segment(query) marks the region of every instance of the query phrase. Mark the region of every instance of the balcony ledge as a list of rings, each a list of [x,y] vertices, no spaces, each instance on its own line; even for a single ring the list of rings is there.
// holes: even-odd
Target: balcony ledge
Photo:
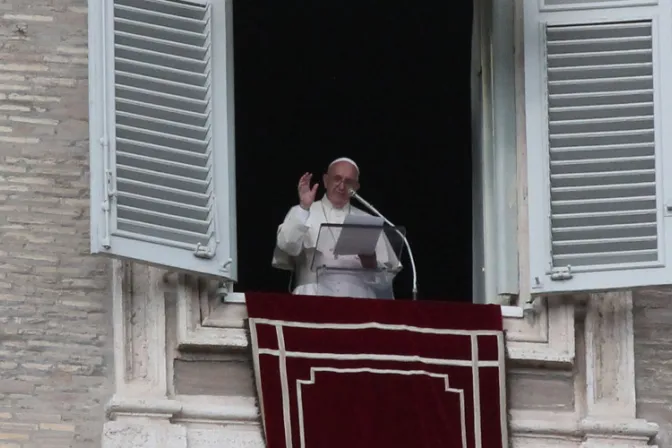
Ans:
[[[556,297],[555,299],[542,299],[526,313],[521,306],[501,306],[507,342],[508,359],[515,364],[530,364],[561,368],[569,368],[573,366],[575,354],[574,323],[574,305]],[[249,343],[245,323],[247,316],[244,293],[227,293],[223,301],[203,282],[191,277],[183,276],[178,282],[178,348],[183,349],[207,348],[214,351],[225,351],[247,349]]]

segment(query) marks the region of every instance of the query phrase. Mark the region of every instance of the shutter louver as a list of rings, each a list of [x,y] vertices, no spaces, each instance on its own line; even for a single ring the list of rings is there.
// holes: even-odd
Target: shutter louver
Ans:
[[[601,268],[611,265],[631,265],[657,261],[659,257],[656,194],[654,94],[651,21],[626,23],[594,24],[583,26],[550,26],[546,27],[548,118],[550,164],[552,267]]]
[[[213,209],[210,116],[210,66],[209,7],[173,1],[139,0],[116,0],[114,9],[116,136],[116,182],[117,198],[116,233],[194,250],[198,244],[205,248],[214,245],[215,223]]]
[[[639,6],[619,6],[619,0],[585,3],[581,12],[570,11],[572,2],[545,0],[525,2],[525,98],[528,230],[529,234],[529,285],[532,295],[613,290],[672,284],[670,224],[672,217],[666,196],[669,181],[665,177],[672,167],[672,160],[664,155],[664,144],[672,139],[672,132],[665,122],[666,112],[672,105],[672,91],[665,88],[665,81],[672,70],[672,17],[669,13],[670,0]],[[545,7],[555,1],[559,8]]]
[[[172,269],[236,281],[235,171],[233,117],[233,76],[231,4],[229,0],[97,0],[89,3],[89,79],[91,203],[91,251]]]
[[[632,0],[544,0],[544,5],[554,7],[563,7],[565,8],[573,6],[593,5],[616,5],[621,4],[627,2],[632,2]]]

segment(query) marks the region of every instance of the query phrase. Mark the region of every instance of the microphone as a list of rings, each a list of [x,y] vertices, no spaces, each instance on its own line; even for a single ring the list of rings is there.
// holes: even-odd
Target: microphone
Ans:
[[[360,196],[353,188],[349,188],[348,191],[349,196],[356,199],[377,216],[381,218],[399,234],[403,241],[408,251],[413,276],[412,291],[412,299],[417,300],[418,293],[417,280],[417,272],[412,250],[408,241],[404,234],[401,233],[392,222],[391,222],[371,204]]]

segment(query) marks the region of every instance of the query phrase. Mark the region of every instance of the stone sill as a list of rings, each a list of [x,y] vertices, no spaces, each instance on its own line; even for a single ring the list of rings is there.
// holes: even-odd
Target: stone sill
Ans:
[[[573,367],[575,355],[574,320],[574,305],[559,298],[538,299],[525,313],[523,308],[515,306],[502,306],[507,345],[508,360],[513,364],[532,364],[564,369]],[[203,284],[184,276],[178,284],[178,346],[179,350],[202,349],[225,351],[247,349],[249,345],[245,324],[247,316],[244,293],[229,293],[224,301],[205,290]]]
[[[503,318],[511,317],[509,318],[522,318],[524,313],[523,307],[501,305]],[[233,303],[238,304],[245,303],[245,293],[228,293],[222,302],[227,303]]]

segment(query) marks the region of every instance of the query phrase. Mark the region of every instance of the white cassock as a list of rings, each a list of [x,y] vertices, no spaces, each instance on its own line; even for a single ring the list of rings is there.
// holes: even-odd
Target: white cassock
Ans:
[[[357,271],[363,268],[357,256],[342,256],[334,257],[333,253],[325,253],[316,250],[321,225],[326,223],[333,224],[342,224],[348,214],[359,215],[370,215],[350,204],[341,209],[335,208],[324,194],[322,199],[314,202],[309,210],[304,210],[298,205],[291,208],[277,232],[277,240],[272,263],[273,267],[286,270],[293,271],[296,284],[293,294],[306,295],[320,295],[342,297],[375,298],[381,294],[375,292],[382,283],[388,284],[384,275],[377,275],[371,272]],[[386,270],[390,284],[392,278],[402,267],[388,240],[383,234],[376,247],[377,266]],[[332,267],[344,268],[344,271],[327,275],[321,274],[318,286],[318,273],[310,267],[317,252],[319,261]],[[332,252],[337,238],[332,243],[326,245],[320,240],[320,248],[331,247],[328,252]],[[333,237],[327,227],[319,238]],[[352,271],[346,270],[352,267]]]

